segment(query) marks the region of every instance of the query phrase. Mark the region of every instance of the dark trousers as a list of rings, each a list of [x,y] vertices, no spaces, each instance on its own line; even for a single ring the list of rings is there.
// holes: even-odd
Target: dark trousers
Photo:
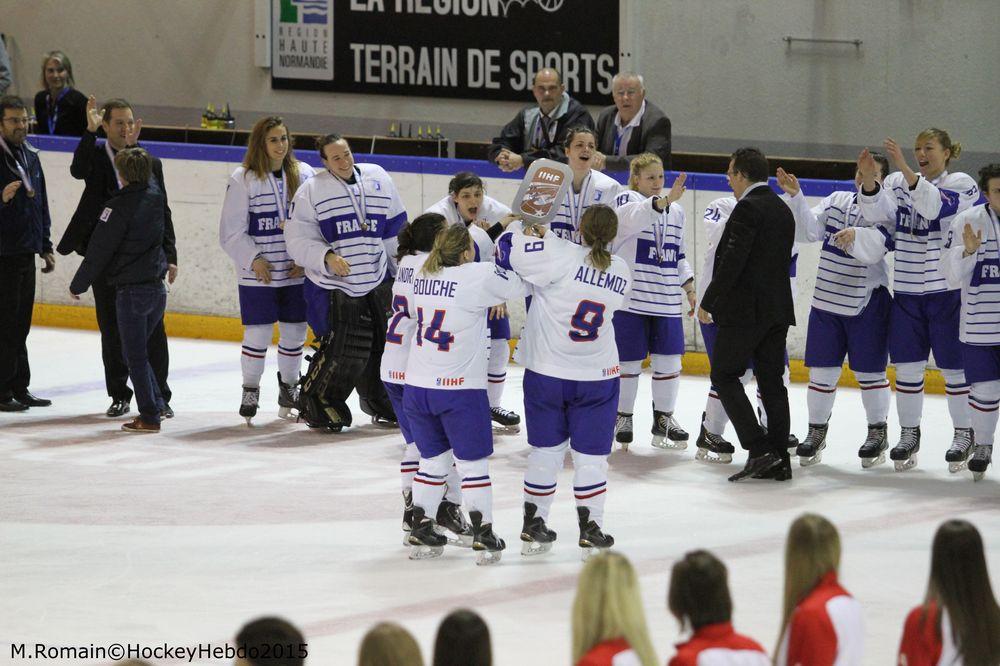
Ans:
[[[113,400],[131,400],[133,393],[127,383],[130,373],[124,357],[118,321],[116,304],[117,298],[116,287],[107,284],[102,278],[95,281],[92,287],[94,298],[98,325],[101,333],[102,357],[104,367],[107,393]],[[148,345],[149,362],[152,368],[161,394],[166,402],[170,401],[172,393],[167,383],[169,356],[166,335],[161,318],[151,336]]]
[[[160,423],[160,413],[165,404],[150,363],[149,344],[157,328],[162,329],[162,321],[166,303],[166,290],[162,282],[158,282],[119,286],[116,293],[117,322],[122,348],[134,391],[139,412],[144,421],[156,424]]]
[[[31,325],[35,291],[35,255],[31,254],[0,256],[0,400],[27,391],[30,381],[30,371],[26,345],[26,341]]]
[[[788,326],[763,323],[753,326],[718,326],[718,332],[711,360],[711,380],[717,391],[720,400],[736,430],[742,447],[750,452],[751,458],[772,450],[787,461],[787,443],[790,427],[790,417],[787,391],[783,382],[786,342]],[[766,434],[760,424],[740,381],[752,360],[758,387],[767,417],[768,429]]]

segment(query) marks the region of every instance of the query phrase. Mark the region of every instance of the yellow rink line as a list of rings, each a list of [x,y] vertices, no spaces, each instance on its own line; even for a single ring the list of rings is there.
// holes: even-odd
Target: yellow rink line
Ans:
[[[212,340],[241,341],[243,337],[243,328],[239,318],[167,312],[165,316],[165,326],[169,336]],[[32,323],[42,326],[97,330],[95,310],[91,307],[35,303]],[[709,372],[708,354],[700,352],[686,352],[681,360],[684,374],[708,376]],[[925,379],[925,392],[944,394],[944,379],[938,370],[928,370]],[[808,381],[808,370],[801,359],[790,359],[791,381],[804,383]],[[857,383],[852,372],[845,366],[839,385],[857,388]],[[888,370],[889,381],[895,382],[895,369],[890,366]],[[272,341],[277,343],[277,330]],[[512,350],[517,340],[511,340]]]

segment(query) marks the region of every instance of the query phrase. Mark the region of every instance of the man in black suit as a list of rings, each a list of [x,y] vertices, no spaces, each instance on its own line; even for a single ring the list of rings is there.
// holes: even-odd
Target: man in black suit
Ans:
[[[67,255],[73,252],[85,257],[96,223],[107,203],[123,186],[113,164],[114,156],[122,149],[136,145],[141,128],[141,120],[134,120],[132,106],[123,99],[108,100],[99,111],[92,95],[87,102],[87,129],[74,153],[70,169],[72,176],[85,181],[85,188],[77,208],[57,248],[60,254]],[[102,351],[107,391],[113,402],[106,412],[109,417],[121,416],[129,412],[133,392],[127,383],[129,373],[123,354],[117,320],[116,291],[102,276],[95,279],[92,286],[98,324],[101,333]],[[171,392],[167,383],[169,356],[165,331],[161,320],[149,341],[149,361],[166,406],[164,417],[173,416],[169,403]],[[177,256],[174,231],[164,181],[161,161],[153,157],[152,174],[162,194],[165,225],[163,247],[168,263],[167,281],[172,284],[177,274]],[[99,145],[97,141],[97,130],[103,127],[108,141]]]
[[[768,186],[768,164],[765,156],[756,148],[742,148],[733,153],[727,176],[738,202],[728,220],[716,253],[712,280],[704,294],[698,316],[703,323],[715,322],[719,328],[711,364],[711,380],[744,448],[750,450],[745,469],[729,478],[734,482],[747,477],[787,480],[792,476],[787,448],[790,420],[787,391],[782,380],[788,327],[795,324],[793,300],[788,276],[796,225],[791,210]],[[768,422],[767,431],[761,427],[739,380],[752,361]]]
[[[566,162],[563,144],[568,128],[582,126],[594,129],[593,120],[586,108],[567,94],[559,73],[555,69],[545,68],[538,71],[533,78],[532,89],[537,105],[524,108],[501,131],[501,135],[493,139],[488,151],[488,159],[497,164],[502,171],[509,173],[529,166],[536,159],[545,158]]]
[[[643,78],[634,72],[621,72],[612,79],[612,93],[614,104],[603,109],[597,119],[597,140],[599,153],[594,157],[594,169],[608,171],[628,171],[632,160],[640,154],[646,152],[654,153],[660,157],[666,170],[670,170],[671,150],[671,123],[660,108],[646,99]]]

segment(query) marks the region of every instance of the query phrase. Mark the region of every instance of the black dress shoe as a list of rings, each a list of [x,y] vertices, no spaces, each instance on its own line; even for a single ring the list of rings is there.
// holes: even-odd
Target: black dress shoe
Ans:
[[[757,474],[752,475],[752,479],[762,479],[780,481],[787,481],[792,479],[791,463],[783,460],[780,465],[771,467],[764,471]]]
[[[52,402],[51,400],[36,397],[28,391],[23,392],[25,393],[17,394],[14,397],[16,401],[28,407],[44,407],[51,406]]]
[[[114,399],[112,403],[106,411],[106,416],[111,417],[120,417],[130,412],[130,399]]]
[[[0,399],[0,412],[19,412],[28,410],[28,406],[11,397]]]
[[[776,454],[770,451],[759,456],[749,458],[743,470],[729,477],[729,482],[736,482],[750,477],[757,478],[771,478],[765,475],[773,472],[775,468],[779,469],[785,465],[784,461]]]
[[[173,418],[175,414],[171,407],[165,403],[160,415],[162,419],[166,419]]]

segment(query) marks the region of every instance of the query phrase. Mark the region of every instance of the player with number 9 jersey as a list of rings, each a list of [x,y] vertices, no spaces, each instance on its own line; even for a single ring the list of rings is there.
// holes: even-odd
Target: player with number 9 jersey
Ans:
[[[578,246],[547,231],[539,239],[531,226],[525,235],[508,231],[497,240],[496,261],[500,267],[513,270],[532,287],[533,297],[515,359],[526,368],[523,382],[528,443],[532,446],[524,486],[523,555],[547,552],[556,535],[545,524],[567,448],[572,448],[575,472],[574,485],[580,529],[580,545],[587,553],[613,545],[613,539],[601,531],[607,476],[607,458],[611,450],[619,396],[619,361],[612,321],[613,314],[626,304],[631,285],[631,273],[624,259],[610,254],[609,247],[616,235],[618,223],[615,212],[606,205],[594,205],[585,212],[580,227],[583,244]]]
[[[473,262],[475,249],[467,227],[450,224],[436,235],[433,247],[420,270],[413,275],[410,317],[417,319],[406,369],[403,407],[420,455],[419,469],[414,479],[413,498],[414,507],[410,543],[418,548],[410,554],[414,559],[439,555],[439,540],[434,532],[431,517],[436,516],[444,491],[446,477],[453,463],[462,479],[462,491],[473,525],[473,549],[492,556],[479,563],[496,561],[505,544],[492,533],[492,493],[487,458],[493,451],[491,419],[487,390],[487,362],[489,343],[486,308],[524,294],[521,278],[489,263]]]

